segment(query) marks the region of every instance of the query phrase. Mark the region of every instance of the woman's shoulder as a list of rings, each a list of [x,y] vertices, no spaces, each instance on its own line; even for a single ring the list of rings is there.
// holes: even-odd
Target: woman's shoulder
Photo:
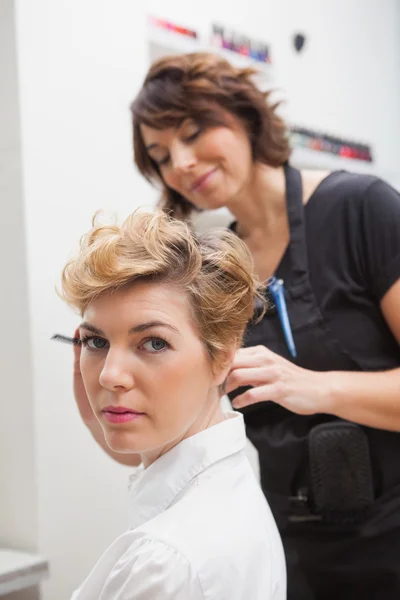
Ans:
[[[268,596],[268,590],[285,589],[285,564],[282,544],[274,521],[265,501],[248,506],[244,505],[237,506],[232,497],[226,496],[224,504],[212,494],[197,494],[197,486],[190,498],[189,495],[153,520],[145,525],[145,540],[141,553],[151,542],[168,561],[183,565],[187,571],[200,582],[205,598],[209,595],[224,600],[239,599],[238,590],[249,584],[247,577],[248,572],[252,572],[252,589],[246,590],[252,599],[273,598],[272,594]],[[271,570],[264,567],[270,564]]]
[[[385,215],[389,218],[398,218],[400,207],[400,194],[385,181],[374,175],[341,171],[334,171],[322,180],[310,198],[306,206],[306,212],[307,220],[311,223],[317,219],[317,223],[327,220],[333,225],[337,222],[348,221],[358,226],[359,219],[365,217],[373,220],[378,213]]]
[[[253,540],[252,532],[247,530],[240,543],[233,545],[227,531],[221,532],[215,529],[215,523],[212,519],[198,527],[187,527],[188,536],[182,537],[183,526],[177,527],[180,531],[179,535],[167,535],[161,524],[155,519],[156,531],[149,524],[132,533],[135,540],[116,566],[119,575],[125,573],[121,578],[121,590],[123,579],[123,589],[141,597],[138,590],[147,598],[176,598],[200,600],[211,597],[221,600],[242,600],[243,589],[252,600],[281,600],[285,599],[286,581],[285,561],[282,544],[279,539],[271,552],[270,535],[260,539]],[[251,552],[244,561],[241,546],[246,544],[246,539],[250,539]],[[198,515],[194,511],[191,517],[192,524],[198,521]],[[248,577],[249,572],[253,573],[250,581]],[[236,513],[235,520],[239,520]]]
[[[340,200],[352,199],[356,198],[361,199],[374,187],[378,185],[388,186],[383,180],[376,176],[370,174],[358,173],[342,170],[338,171],[333,171],[326,176],[320,183],[309,200],[314,201],[320,198]]]
[[[173,545],[148,531],[139,528],[136,530],[127,532],[120,538],[125,538],[125,543],[129,545],[119,559],[110,575],[109,581],[110,587],[116,595],[105,596],[105,598],[116,598],[117,589],[124,597],[147,598],[189,598],[195,600],[205,600],[195,567],[189,557]],[[107,589],[107,584],[103,590]]]
[[[214,549],[215,555],[227,560],[243,562],[248,561],[253,547],[262,542],[266,558],[276,551],[275,542],[279,546],[275,521],[250,465],[245,453],[239,453],[214,465],[199,476],[183,496],[151,522],[145,524],[146,533],[157,537],[194,559],[197,565],[208,559],[210,546]],[[237,519],[237,514],[241,514],[241,518]]]

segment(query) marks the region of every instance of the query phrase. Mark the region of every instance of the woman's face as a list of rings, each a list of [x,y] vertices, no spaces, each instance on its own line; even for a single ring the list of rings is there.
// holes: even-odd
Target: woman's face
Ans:
[[[79,335],[83,341],[80,362],[84,384],[91,406],[103,429],[107,443],[114,451],[140,453],[145,463],[150,463],[183,439],[204,428],[204,421],[219,404],[219,387],[227,373],[214,374],[209,356],[190,317],[188,301],[182,290],[169,284],[139,282],[112,294],[102,295],[90,303],[84,313]]]
[[[246,187],[251,178],[253,165],[251,147],[247,132],[241,122],[225,111],[223,115],[228,126],[220,126],[202,129],[194,120],[187,119],[177,128],[158,130],[141,124],[141,132],[148,154],[158,164],[163,180],[166,185],[179,193],[191,203],[201,209],[214,209],[230,205]]]

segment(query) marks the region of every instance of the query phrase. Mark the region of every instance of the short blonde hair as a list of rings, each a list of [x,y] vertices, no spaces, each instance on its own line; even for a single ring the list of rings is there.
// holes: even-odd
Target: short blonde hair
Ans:
[[[197,235],[183,222],[172,218],[160,211],[153,213],[143,213],[136,211],[126,219],[122,226],[98,224],[98,212],[93,219],[93,228],[82,237],[78,256],[67,263],[63,270],[61,296],[67,303],[83,314],[89,303],[102,294],[112,292],[141,280],[157,283],[165,283],[178,286],[187,294],[192,315],[202,341],[214,364],[233,343],[240,347],[246,325],[253,316],[255,301],[263,303],[260,288],[254,276],[251,255],[241,240],[228,230],[215,230],[211,233]]]

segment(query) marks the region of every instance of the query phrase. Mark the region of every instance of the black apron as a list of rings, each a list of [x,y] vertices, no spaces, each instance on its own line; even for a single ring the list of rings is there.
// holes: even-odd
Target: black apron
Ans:
[[[400,434],[363,427],[368,439],[374,494],[373,507],[360,523],[334,523],[325,521],[309,511],[311,488],[308,442],[310,430],[320,423],[341,421],[329,415],[299,416],[271,402],[265,402],[243,409],[248,436],[259,453],[261,485],[279,527],[285,550],[288,574],[288,600],[400,600]],[[266,315],[260,323],[249,328],[245,338],[245,346],[263,345],[304,368],[316,371],[346,370],[363,371],[363,365],[356,362],[334,337],[321,313],[311,287],[308,269],[301,176],[297,170],[285,165],[287,205],[290,234],[290,243],[275,275],[284,281],[286,303],[298,357],[294,361],[288,352],[278,314]],[[231,399],[243,391],[243,387],[230,395]]]

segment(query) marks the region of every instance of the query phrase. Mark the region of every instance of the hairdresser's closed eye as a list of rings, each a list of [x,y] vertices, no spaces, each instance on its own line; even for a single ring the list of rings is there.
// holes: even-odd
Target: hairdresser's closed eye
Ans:
[[[196,140],[199,136],[201,133],[201,129],[197,128],[197,129],[185,137],[185,142],[189,143]]]
[[[156,155],[149,153],[150,159],[152,160],[159,166],[163,165],[168,163],[169,159],[169,154],[161,155]]]
[[[193,142],[198,138],[202,131],[201,129],[197,129],[197,130],[190,134],[191,135],[186,135],[183,139],[183,141],[187,144],[189,144]],[[155,159],[157,158],[153,157],[152,158],[156,163],[159,166],[164,166],[168,164],[170,159],[169,155],[166,155],[166,156],[160,159]]]
[[[168,164],[169,160],[169,155],[167,155],[167,156],[160,160],[155,160],[158,166],[162,166]]]

